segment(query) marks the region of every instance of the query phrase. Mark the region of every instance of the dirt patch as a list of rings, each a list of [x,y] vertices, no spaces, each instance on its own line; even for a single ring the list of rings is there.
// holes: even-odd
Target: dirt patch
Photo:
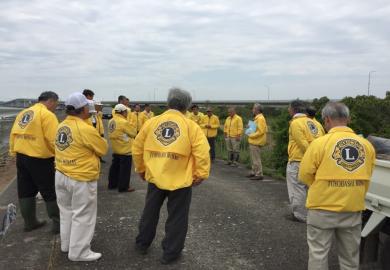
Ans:
[[[16,175],[16,163],[15,158],[8,158],[1,164],[0,165],[0,192],[4,191],[4,190],[15,177]]]

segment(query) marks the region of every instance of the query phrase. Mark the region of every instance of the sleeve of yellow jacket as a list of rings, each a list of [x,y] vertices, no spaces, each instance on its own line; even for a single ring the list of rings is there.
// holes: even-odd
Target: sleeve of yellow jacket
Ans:
[[[16,155],[16,153],[14,149],[14,142],[15,140],[14,129],[16,121],[15,121],[14,125],[12,127],[9,139],[9,152],[10,156],[15,157]]]
[[[298,121],[292,121],[291,124],[290,129],[291,127],[291,134],[292,138],[296,143],[303,153],[305,153],[305,152],[309,146],[309,142],[307,140],[304,130],[300,126]]]
[[[125,133],[131,138],[135,138],[137,134],[136,129],[134,126],[128,124],[123,126],[124,130],[124,134]]]
[[[225,136],[228,132],[228,123],[229,119],[228,117],[225,121],[224,126],[224,130]]]
[[[138,134],[135,139],[132,146],[132,157],[134,164],[136,173],[142,173],[146,170],[143,158],[144,152],[144,144],[146,137],[151,121],[147,121]]]
[[[300,164],[299,175],[298,179],[302,182],[308,186],[309,186],[314,182],[317,170],[320,165],[321,161],[323,157],[323,151],[321,151],[323,148],[322,144],[324,140],[318,139],[314,141],[313,141],[308,148],[303,157]]]
[[[83,141],[87,147],[93,151],[96,155],[100,157],[104,156],[107,152],[108,148],[108,144],[106,140],[107,139],[102,138],[96,129],[85,129],[83,136]]]
[[[209,147],[208,142],[206,137],[199,126],[195,126],[195,129],[193,133],[191,133],[192,137],[192,156],[193,154],[195,164],[194,169],[194,177],[202,179],[206,179],[209,177],[210,165]]]
[[[257,127],[255,132],[251,134],[248,135],[249,138],[257,138],[261,136],[265,133],[266,133],[267,127],[266,122],[264,117],[258,117],[255,122],[256,122]]]
[[[220,122],[218,117],[216,115],[215,117],[215,121],[212,121],[211,125],[210,125],[212,129],[218,129],[220,126]]]
[[[243,132],[243,122],[241,117],[238,117],[238,133],[239,135],[237,136],[242,136]]]
[[[49,113],[47,116],[42,118],[42,126],[43,134],[49,150],[54,153],[55,151],[54,147],[56,136],[58,125],[58,120],[56,116],[52,113]]]

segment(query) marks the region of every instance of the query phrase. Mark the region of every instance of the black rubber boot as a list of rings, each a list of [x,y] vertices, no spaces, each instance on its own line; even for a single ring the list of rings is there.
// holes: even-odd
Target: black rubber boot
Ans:
[[[45,225],[47,221],[38,221],[36,215],[36,201],[35,197],[31,197],[29,198],[23,198],[19,199],[19,202],[21,214],[24,220],[24,231],[28,232],[39,228]]]
[[[46,207],[49,218],[52,219],[52,232],[53,234],[57,234],[60,233],[60,218],[59,209],[56,201],[48,201],[50,202],[46,202]]]

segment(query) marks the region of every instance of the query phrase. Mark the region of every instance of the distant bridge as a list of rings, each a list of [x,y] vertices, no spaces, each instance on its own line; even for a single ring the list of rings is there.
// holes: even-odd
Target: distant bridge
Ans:
[[[259,103],[266,107],[287,107],[291,100],[196,100],[191,103],[201,106],[245,106],[249,104]],[[37,99],[15,99],[7,102],[0,103],[0,106],[5,107],[21,108],[25,108],[30,106],[37,102]],[[133,105],[138,104],[142,105],[147,104],[163,107],[166,105],[166,101],[144,101],[131,101],[130,104]],[[118,103],[115,101],[103,101],[102,104],[109,106],[113,106]],[[60,109],[64,107],[64,103],[62,100],[59,105]]]

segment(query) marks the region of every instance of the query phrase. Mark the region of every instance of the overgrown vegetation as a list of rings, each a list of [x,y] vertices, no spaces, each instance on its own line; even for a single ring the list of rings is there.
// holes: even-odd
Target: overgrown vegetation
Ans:
[[[362,134],[366,137],[369,135],[373,135],[386,138],[390,138],[390,93],[389,91],[384,99],[371,96],[367,96],[347,97],[341,100],[350,108],[351,114],[351,121],[350,126],[357,134]],[[281,177],[285,175],[285,170],[287,162],[288,129],[289,125],[290,117],[286,108],[282,109],[274,109],[270,111],[265,110],[264,115],[266,116],[269,129],[268,140],[268,145],[263,148],[262,155],[263,168],[265,174],[275,177]],[[326,97],[322,97],[318,99],[314,99],[311,105],[317,109],[317,119],[321,122],[321,110],[330,99]],[[243,139],[241,146],[241,154],[240,161],[249,167],[250,163],[250,158],[247,150],[248,146],[247,140]],[[217,156],[226,159],[226,153],[222,131],[217,141]],[[241,108],[240,112],[245,120],[244,125],[250,117],[250,111],[251,105]],[[223,123],[225,115],[221,119]]]

